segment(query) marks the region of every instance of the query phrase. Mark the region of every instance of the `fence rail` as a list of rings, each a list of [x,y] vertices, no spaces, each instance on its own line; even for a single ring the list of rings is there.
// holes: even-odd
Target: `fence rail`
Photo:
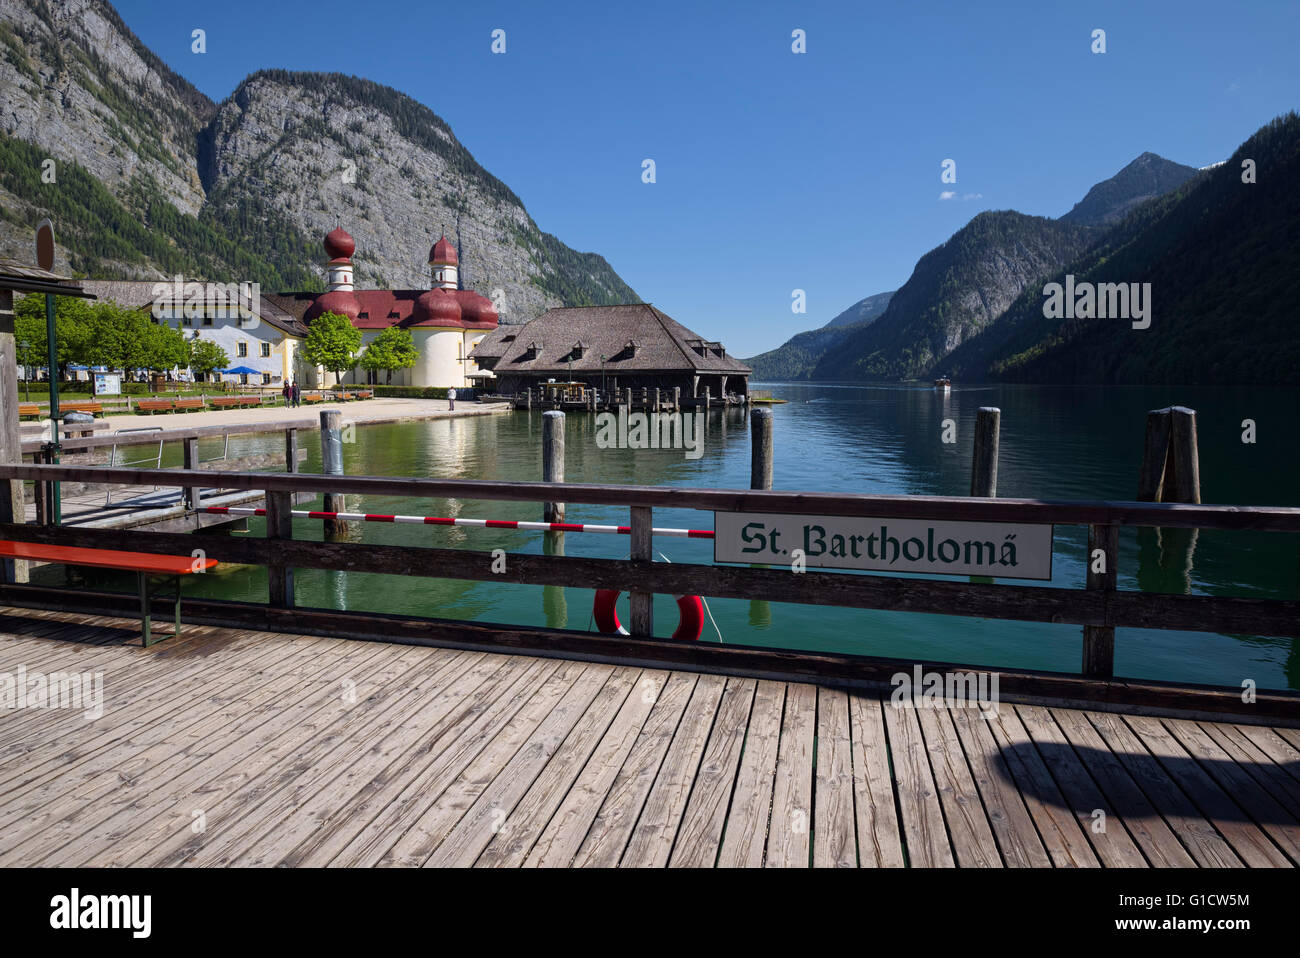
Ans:
[[[270,606],[282,609],[294,607],[293,568],[630,591],[638,598],[654,593],[745,599],[1064,624],[1084,627],[1082,677],[1109,680],[1113,669],[1113,630],[1117,627],[1246,633],[1300,638],[1300,600],[1147,593],[1114,589],[1115,535],[1121,526],[1300,532],[1300,508],[1121,502],[1056,502],[1039,500],[869,495],[527,482],[220,472],[223,488],[265,490],[267,502],[266,540],[205,537],[201,544],[209,558],[268,567]],[[646,550],[654,508],[914,519],[1088,525],[1090,545],[1110,542],[1110,577],[1069,588],[812,570],[798,575],[784,569],[653,562]],[[339,542],[300,541],[292,538],[292,496],[294,492],[627,506],[631,514],[633,559],[603,559],[511,553],[503,572],[489,551]],[[187,555],[197,542],[189,534],[85,529],[14,524],[0,526],[0,536],[18,541]],[[212,480],[212,471],[39,465],[0,465],[0,479],[193,487]],[[632,641],[652,639],[653,623],[634,615]]]

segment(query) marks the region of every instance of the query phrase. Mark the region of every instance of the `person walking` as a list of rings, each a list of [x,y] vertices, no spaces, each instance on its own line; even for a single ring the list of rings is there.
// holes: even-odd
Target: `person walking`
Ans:
[[[447,396],[449,403],[449,411],[454,411],[456,398],[457,394],[456,389],[453,387],[447,391]]]
[[[297,407],[300,405],[300,398],[301,394],[300,387],[296,380],[294,380],[291,387],[292,406]]]
[[[286,407],[290,406],[292,403],[292,386],[290,380],[286,379],[282,389],[282,393]]]

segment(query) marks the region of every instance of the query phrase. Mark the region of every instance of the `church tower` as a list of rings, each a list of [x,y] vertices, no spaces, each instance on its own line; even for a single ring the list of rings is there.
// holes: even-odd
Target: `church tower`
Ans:
[[[455,248],[444,235],[433,246],[429,255],[429,264],[431,268],[432,288],[455,290],[459,288],[458,264],[458,256]]]
[[[351,257],[355,250],[355,242],[353,237],[340,227],[325,235],[324,244],[326,252],[330,259],[327,265],[327,281],[329,291],[353,292],[353,265]]]

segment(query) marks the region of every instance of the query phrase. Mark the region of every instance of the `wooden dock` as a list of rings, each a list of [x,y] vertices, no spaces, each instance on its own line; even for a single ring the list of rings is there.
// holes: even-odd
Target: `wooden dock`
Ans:
[[[1300,729],[1005,703],[991,715],[959,702],[936,708],[896,707],[881,693],[753,678],[200,626],[145,651],[131,620],[0,607],[0,673],[102,672],[104,714],[91,720],[75,709],[0,709],[0,865],[821,866],[1097,867],[1293,866],[1300,862]]]

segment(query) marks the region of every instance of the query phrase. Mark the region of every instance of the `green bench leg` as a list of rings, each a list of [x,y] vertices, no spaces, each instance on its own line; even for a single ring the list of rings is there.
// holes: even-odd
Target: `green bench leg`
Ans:
[[[152,629],[150,601],[151,595],[150,576],[147,572],[137,572],[140,603],[142,638],[142,645],[146,648],[169,637],[165,634],[154,641]],[[173,610],[174,629],[172,636],[179,637],[181,633],[181,601],[182,597],[180,576],[168,576],[174,585]]]

